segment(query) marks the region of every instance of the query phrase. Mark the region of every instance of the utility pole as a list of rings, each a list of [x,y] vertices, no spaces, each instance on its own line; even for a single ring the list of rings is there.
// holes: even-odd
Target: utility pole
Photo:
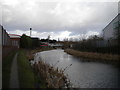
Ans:
[[[30,38],[32,34],[32,28],[30,28]]]

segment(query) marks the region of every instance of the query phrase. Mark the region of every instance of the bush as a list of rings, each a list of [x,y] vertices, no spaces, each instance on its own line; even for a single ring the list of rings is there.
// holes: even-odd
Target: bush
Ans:
[[[21,36],[20,43],[21,48],[31,48],[32,46],[32,41],[31,37],[28,36],[24,34]]]

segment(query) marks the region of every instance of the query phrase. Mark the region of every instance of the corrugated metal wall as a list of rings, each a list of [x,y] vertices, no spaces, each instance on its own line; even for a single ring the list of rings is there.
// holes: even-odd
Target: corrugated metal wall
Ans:
[[[0,28],[3,28],[1,29],[2,31],[2,56],[4,57],[10,53],[12,51],[18,49],[18,48],[13,45],[12,44],[12,39],[11,41],[10,37],[6,31],[3,27],[3,26],[0,25]]]
[[[115,26],[115,22],[116,23],[118,23],[118,19],[119,15],[118,15],[106,26],[103,30],[103,36],[104,40],[115,39],[116,39],[115,30],[114,31]],[[116,25],[117,25],[118,24],[116,24]]]

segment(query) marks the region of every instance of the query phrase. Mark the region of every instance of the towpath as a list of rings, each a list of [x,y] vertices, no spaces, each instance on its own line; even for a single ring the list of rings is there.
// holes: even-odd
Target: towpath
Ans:
[[[17,61],[17,57],[18,53],[16,53],[13,59],[11,70],[10,79],[10,88],[19,88],[19,84],[18,75],[18,70]]]

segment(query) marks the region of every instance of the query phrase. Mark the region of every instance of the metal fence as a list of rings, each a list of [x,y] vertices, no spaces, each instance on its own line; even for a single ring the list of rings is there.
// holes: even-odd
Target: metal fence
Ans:
[[[2,40],[1,38],[2,42],[1,40],[2,46],[2,57],[6,57],[5,56],[9,54],[7,53],[11,53],[10,52],[17,49],[16,47],[12,45],[12,39],[11,41],[10,37],[6,31],[3,27],[3,26],[0,25],[0,29],[1,27],[0,31],[2,32]]]
[[[92,42],[95,44],[95,47],[104,47],[117,46],[118,45],[118,41],[116,40],[100,40]]]

